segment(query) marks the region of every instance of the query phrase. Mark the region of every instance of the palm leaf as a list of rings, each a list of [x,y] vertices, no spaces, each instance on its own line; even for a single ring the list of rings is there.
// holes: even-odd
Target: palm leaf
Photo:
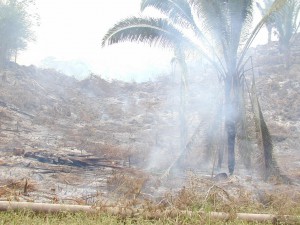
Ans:
[[[134,42],[140,42],[147,43],[151,45],[158,45],[165,48],[175,48],[182,45],[189,49],[192,49],[191,45],[193,45],[184,35],[167,20],[163,19],[131,17],[124,20],[116,24],[107,32],[102,41],[102,46],[114,44],[127,41]]]
[[[252,28],[253,16],[253,6],[252,1],[246,1],[248,2],[244,2],[243,6],[241,8],[242,14],[241,12],[241,17],[243,20],[243,24],[242,24],[240,41],[239,48],[246,42],[250,34],[249,32]],[[241,50],[240,48],[239,51]]]
[[[274,1],[275,0],[264,0],[264,6],[261,5],[261,3],[257,2],[256,1],[256,5],[262,16],[265,16],[272,5]],[[272,18],[270,16],[266,21],[266,23],[265,24],[268,31],[268,45],[271,41],[272,37],[272,30],[274,26],[274,22]]]
[[[200,31],[195,23],[192,13],[192,10],[189,3],[185,0],[163,0],[165,1],[157,0],[142,0],[141,5],[141,11],[145,11],[144,10],[149,7],[152,7],[164,14],[169,19],[174,23],[177,24],[177,23],[184,27],[188,28],[192,27],[195,30]]]
[[[251,101],[253,109],[254,118],[256,134],[258,143],[258,146],[260,150],[257,154],[257,162],[258,170],[261,174],[264,179],[267,180],[274,177],[278,180],[285,183],[291,183],[290,179],[281,173],[274,156],[273,145],[271,136],[269,130],[265,121],[263,115],[261,108],[256,91],[255,84],[255,80],[253,75],[251,93]]]
[[[211,0],[191,0],[191,3],[194,7],[201,23],[205,30],[213,39],[217,47],[215,49],[219,49],[218,56],[221,62],[225,62],[226,68],[224,75],[231,71],[235,69],[237,60],[237,54],[239,47],[245,41],[248,36],[249,27],[252,23],[252,15],[253,9],[251,0],[242,0],[238,1],[232,0],[227,1]]]
[[[222,49],[224,53],[226,49],[226,45],[229,41],[228,28],[228,19],[226,16],[224,5],[222,1],[214,0],[190,0],[191,3],[197,14],[202,27],[203,27],[203,31],[213,38],[214,41],[218,48]]]
[[[259,10],[261,15],[264,17],[268,12],[274,2],[274,0],[266,0],[262,1],[264,2],[264,7],[260,4],[262,3],[256,2],[256,5],[258,9]],[[272,18],[270,17],[269,17],[266,22],[266,24],[267,26],[272,24],[273,22]]]
[[[215,49],[212,44],[207,38],[204,33],[200,30],[194,18],[193,13],[192,5],[186,0],[163,0],[165,1],[157,0],[142,0],[141,5],[141,10],[143,11],[149,7],[152,7],[159,11],[172,21],[172,23],[180,25],[180,27],[190,29],[193,31],[195,36],[203,43],[201,47],[197,46],[201,55],[215,66],[215,67],[219,72],[224,73],[224,70],[222,62],[219,57],[216,53]],[[219,66],[212,60],[211,53],[218,61]]]
[[[229,0],[227,5],[227,16],[229,19],[229,42],[227,45],[228,52],[227,55],[229,58],[228,72],[231,68],[236,69],[237,57],[238,51],[248,37],[249,36],[248,32],[252,24],[253,10],[252,4],[253,0],[243,0],[237,1],[233,0]]]
[[[257,157],[257,165],[264,179],[268,179],[274,171],[273,171],[277,165],[276,164],[273,158],[273,146],[270,134],[265,122],[262,114],[260,105],[257,98],[256,94],[252,88],[252,104],[254,108],[253,110],[254,114],[254,118],[257,138],[260,151],[258,152]],[[274,174],[277,175],[279,174]]]

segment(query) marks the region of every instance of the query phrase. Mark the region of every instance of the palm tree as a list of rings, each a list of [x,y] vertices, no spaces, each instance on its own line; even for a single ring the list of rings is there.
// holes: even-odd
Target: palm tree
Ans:
[[[118,43],[124,41],[145,42],[154,45],[195,52],[202,56],[212,64],[218,73],[220,79],[224,85],[224,96],[225,128],[227,136],[228,160],[228,167],[230,175],[234,172],[235,164],[235,142],[237,131],[237,125],[239,121],[241,86],[245,56],[250,46],[258,32],[266,22],[272,13],[282,7],[286,0],[276,0],[270,9],[253,30],[249,33],[252,20],[253,10],[253,0],[228,0],[224,1],[216,0],[142,0],[141,5],[142,11],[149,7],[153,7],[161,12],[165,16],[162,18],[140,17],[132,17],[121,21],[108,31],[103,39],[102,46]],[[273,166],[269,165],[265,168],[270,168]]]
[[[263,1],[264,5],[264,7],[260,2],[256,2],[256,5],[260,12],[262,16],[265,16],[268,11],[272,5],[274,1],[275,0],[265,0]],[[274,22],[271,17],[266,21],[265,25],[267,29],[268,33],[268,44],[272,43],[271,42],[272,33],[272,29],[274,26]]]
[[[286,68],[289,68],[291,63],[290,60],[290,46],[291,48],[293,38],[297,32],[300,26],[299,17],[300,5],[300,1],[298,0],[287,0],[287,2],[283,8],[274,14],[273,18],[276,30],[278,35],[279,41],[279,50],[284,54],[285,58]]]

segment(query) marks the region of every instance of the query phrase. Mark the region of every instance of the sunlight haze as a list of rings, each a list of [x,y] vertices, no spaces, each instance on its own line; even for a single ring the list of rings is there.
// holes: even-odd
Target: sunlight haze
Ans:
[[[172,54],[170,50],[154,48],[141,44],[129,43],[125,43],[101,48],[101,41],[106,32],[116,23],[122,19],[130,16],[139,15],[140,0],[112,0],[108,1],[90,0],[36,0],[36,11],[40,18],[40,26],[36,28],[36,42],[30,43],[26,50],[21,53],[18,59],[18,63],[28,65],[33,64],[41,67],[41,61],[48,57],[53,57],[61,61],[76,60],[86,63],[90,69],[87,75],[92,72],[106,78],[115,79],[120,79],[130,81],[134,80],[138,81],[147,80],[159,75],[169,73]],[[257,38],[256,43],[264,42],[264,36]]]
[[[150,77],[157,72],[167,71],[170,59],[170,54],[167,50],[154,49],[140,45],[128,43],[101,48],[101,40],[107,30],[120,20],[127,17],[139,14],[140,0],[112,0],[108,1],[90,0],[36,0],[36,4],[37,12],[40,17],[40,26],[36,28],[36,42],[29,44],[26,51],[23,51],[18,60],[18,63],[29,65],[32,64],[39,65],[40,61],[47,57],[51,56],[61,60],[81,60],[90,65],[91,71],[104,77],[131,80],[137,80],[144,79],[144,76]],[[153,64],[160,68],[161,71],[153,71]]]

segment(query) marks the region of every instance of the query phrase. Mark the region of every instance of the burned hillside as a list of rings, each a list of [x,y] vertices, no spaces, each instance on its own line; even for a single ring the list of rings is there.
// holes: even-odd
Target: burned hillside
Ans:
[[[212,153],[207,157],[205,138],[217,98],[219,85],[215,72],[203,62],[195,71],[191,67],[188,79],[188,90],[186,94],[186,122],[188,127],[187,138],[190,143],[189,150],[170,174],[174,179],[168,177],[161,181],[160,177],[180,153],[180,123],[179,119],[180,97],[180,79],[178,75],[170,74],[159,78],[155,81],[140,83],[128,83],[116,80],[107,81],[98,76],[92,74],[87,79],[80,81],[49,69],[40,69],[33,66],[27,67],[11,63],[6,70],[1,71],[0,102],[1,128],[0,132],[1,168],[1,199],[12,198],[29,201],[48,201],[80,203],[92,203],[98,200],[99,196],[105,198],[112,193],[120,192],[128,196],[141,194],[154,196],[162,196],[164,192],[171,189],[179,191],[187,178],[186,171],[191,171],[208,179],[212,171],[213,161],[203,161],[204,157],[214,158]],[[300,104],[299,99],[300,72],[298,46],[294,48],[293,63],[290,70],[286,70],[275,45],[257,47],[252,51],[253,63],[250,67],[256,78],[257,88],[263,112],[273,138],[276,159],[282,172],[295,183],[299,182],[300,154],[298,149],[300,133]],[[235,179],[253,189],[253,182],[260,179],[250,171],[246,171],[242,164],[238,162]],[[24,191],[25,181],[32,185]],[[252,77],[250,72],[247,76]]]

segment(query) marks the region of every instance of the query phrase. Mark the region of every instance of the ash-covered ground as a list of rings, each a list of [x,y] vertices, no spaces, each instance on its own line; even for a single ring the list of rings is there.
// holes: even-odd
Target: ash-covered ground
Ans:
[[[262,192],[285,190],[286,185],[276,181],[265,183],[255,171],[246,170],[237,154],[237,167],[234,176],[217,181],[211,178],[214,154],[207,156],[205,141],[209,130],[209,122],[222,93],[215,72],[204,62],[194,62],[194,66],[190,68],[187,91],[185,95],[187,134],[187,141],[192,140],[188,151],[164,179],[160,178],[180,153],[180,122],[179,118],[181,89],[179,75],[175,73],[164,76],[156,80],[142,83],[127,83],[119,81],[107,81],[93,74],[87,79],[80,81],[51,70],[43,70],[32,66],[26,67],[11,63],[7,69],[1,71],[0,94],[0,163],[1,171],[0,200],[8,200],[92,204],[103,201],[113,201],[120,197],[161,199],[166,193],[180,190],[191,183],[191,178],[200,179],[197,185],[203,184],[203,190],[216,182],[234,196],[240,197],[236,190],[247,190],[259,201],[265,201]],[[299,191],[300,173],[300,47],[294,46],[292,66],[289,70],[285,70],[282,58],[275,44],[268,46],[261,46],[252,50],[250,54],[253,58],[253,69],[256,79],[257,89],[263,112],[273,140],[275,156],[280,169],[293,182],[289,186],[290,191]],[[220,172],[227,172],[225,159]]]

